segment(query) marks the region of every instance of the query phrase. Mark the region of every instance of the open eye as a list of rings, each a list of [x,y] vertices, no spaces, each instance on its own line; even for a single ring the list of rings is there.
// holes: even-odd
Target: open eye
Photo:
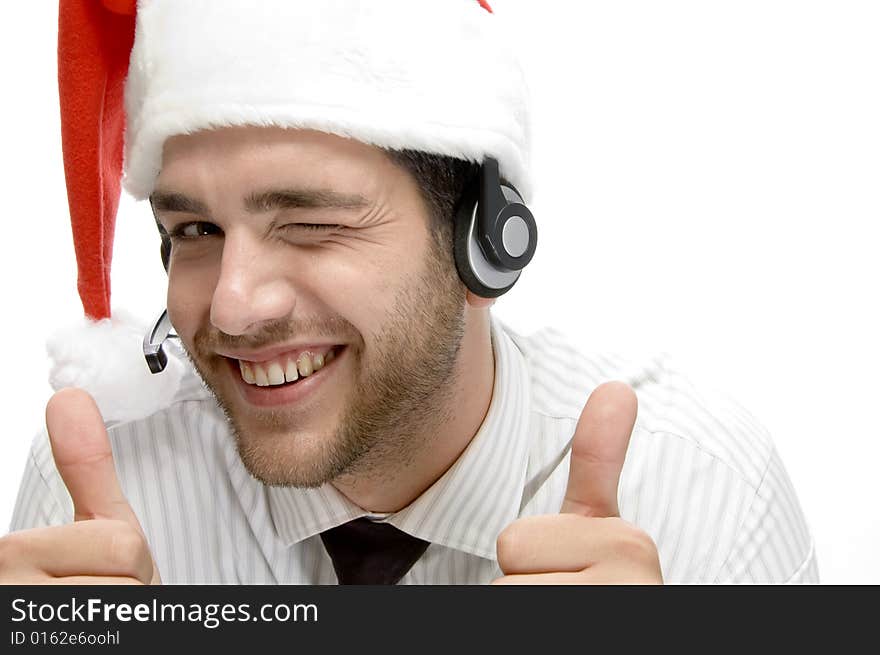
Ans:
[[[222,235],[222,230],[217,226],[211,223],[202,221],[195,221],[193,222],[181,223],[170,230],[169,235],[172,239],[179,239],[183,240],[192,239],[196,239],[204,237]]]

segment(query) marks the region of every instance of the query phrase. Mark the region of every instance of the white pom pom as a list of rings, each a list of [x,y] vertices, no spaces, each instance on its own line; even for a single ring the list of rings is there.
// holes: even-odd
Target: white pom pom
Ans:
[[[169,405],[177,392],[186,370],[184,362],[170,354],[165,370],[158,374],[151,373],[143,355],[142,344],[147,326],[129,317],[121,319],[115,314],[113,319],[104,319],[96,322],[84,318],[80,324],[59,330],[48,341],[47,350],[52,363],[49,381],[54,389],[72,386],[84,389],[94,397],[105,421],[109,423],[132,421],[146,417]]]

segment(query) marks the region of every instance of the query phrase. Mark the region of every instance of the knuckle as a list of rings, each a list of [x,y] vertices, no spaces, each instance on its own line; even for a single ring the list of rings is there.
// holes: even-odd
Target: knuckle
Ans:
[[[658,557],[655,543],[650,535],[646,532],[627,523],[626,527],[621,530],[620,537],[617,543],[616,549],[619,555],[628,560],[632,560],[646,563],[655,561]]]
[[[119,521],[119,526],[112,531],[108,545],[108,558],[114,567],[126,572],[136,572],[147,550],[143,537],[132,527],[125,523]]]
[[[496,547],[498,561],[503,569],[510,563],[516,560],[520,547],[521,538],[519,532],[514,523],[503,530],[497,538]]]

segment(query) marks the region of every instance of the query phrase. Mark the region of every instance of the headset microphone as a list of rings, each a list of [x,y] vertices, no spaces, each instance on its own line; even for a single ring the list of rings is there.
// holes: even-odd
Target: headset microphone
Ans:
[[[163,309],[153,326],[146,334],[143,341],[143,352],[150,371],[154,374],[161,373],[167,365],[167,355],[164,350],[164,344],[167,339],[176,337],[172,332],[173,327],[167,313],[167,309]],[[167,274],[169,268],[171,249],[171,242],[169,237],[162,227],[157,222],[161,238],[160,254],[163,266]]]
[[[537,244],[537,227],[533,215],[514,186],[501,180],[497,160],[487,156],[482,165],[478,176],[466,189],[456,211],[454,243],[455,262],[460,277],[470,291],[481,297],[494,298],[501,296],[515,284],[523,268],[532,260]]]
[[[151,373],[156,374],[164,370],[167,365],[167,355],[164,350],[164,342],[171,336],[172,325],[167,313],[167,308],[163,310],[153,327],[144,337],[143,346],[143,352]]]

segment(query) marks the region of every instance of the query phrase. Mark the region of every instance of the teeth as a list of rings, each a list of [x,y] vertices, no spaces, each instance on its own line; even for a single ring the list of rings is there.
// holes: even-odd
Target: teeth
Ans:
[[[287,382],[292,382],[297,380],[299,376],[297,366],[295,360],[288,360],[286,369],[285,374],[285,378]]]
[[[308,353],[304,353],[300,355],[297,361],[297,367],[299,372],[301,376],[306,377],[312,374],[314,370],[312,360]]]
[[[247,362],[239,360],[240,371],[243,380],[247,383],[263,387],[268,386],[274,386],[296,381],[301,377],[307,377],[332,362],[336,354],[332,349],[324,354],[314,354],[307,352],[302,353],[297,360],[288,359],[285,366],[279,361],[264,363]]]
[[[239,361],[242,377],[247,383],[252,384],[256,383],[255,376],[252,368],[250,364],[242,361]]]
[[[278,363],[273,362],[269,365],[268,372],[269,385],[277,385],[285,383],[285,376],[284,371]]]

